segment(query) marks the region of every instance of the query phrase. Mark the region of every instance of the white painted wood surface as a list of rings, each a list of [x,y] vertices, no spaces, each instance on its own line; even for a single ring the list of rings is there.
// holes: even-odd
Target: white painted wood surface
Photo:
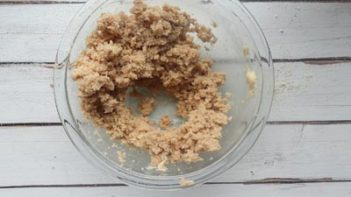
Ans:
[[[344,63],[320,65],[313,65],[302,63],[275,63],[276,86],[270,121],[320,121],[351,120],[351,88],[350,84],[351,68],[351,62],[349,63]],[[59,122],[54,102],[52,84],[52,69],[47,67],[52,65],[18,65],[0,65],[0,96],[0,108],[7,113],[0,113],[0,123],[16,123],[45,122]]]
[[[118,197],[122,196],[143,197],[191,197],[195,196],[208,197],[229,197],[233,196],[246,197],[256,197],[260,196],[275,197],[309,197],[313,196],[324,197],[329,197],[334,196],[343,197],[350,196],[351,190],[351,183],[312,183],[310,184],[292,184],[282,185],[278,184],[258,185],[239,185],[235,184],[229,185],[216,185],[214,190],[214,185],[205,185],[193,189],[180,191],[164,192],[147,191],[134,188],[126,187],[85,187],[63,188],[40,188],[8,189],[0,190],[0,196],[14,196],[37,197],[46,197],[53,192],[55,197],[65,197],[69,196],[80,197]]]
[[[292,178],[298,181],[328,180],[332,181],[349,180],[351,176],[351,167],[350,162],[351,152],[346,150],[351,150],[351,124],[333,125],[306,125],[296,124],[294,125],[267,125],[257,143],[249,153],[235,166],[211,182],[246,182],[279,181],[288,181]],[[1,176],[0,187],[31,185],[104,184],[122,183],[116,179],[110,177],[93,166],[79,155],[60,126],[47,126],[43,127],[0,127],[0,172]]]
[[[209,184],[190,190],[172,193],[146,191],[118,185],[119,181],[108,176],[95,168],[82,158],[69,141],[61,126],[26,126],[26,123],[58,123],[51,86],[52,70],[45,62],[53,62],[59,41],[70,19],[85,0],[0,0],[0,192],[0,196],[64,196],[180,196],[285,196],[351,196],[351,190],[351,137],[351,2],[337,2],[328,3],[292,2],[250,2],[245,4],[257,19],[266,34],[275,59],[282,63],[276,63],[276,81],[275,96],[269,123],[257,143],[247,156],[233,168]]]
[[[292,2],[288,3],[244,3],[256,17],[269,41],[273,56],[276,59],[316,58],[321,57],[339,57],[350,56],[351,36],[350,38],[351,26],[351,4],[347,3],[296,3]],[[0,24],[0,57],[2,62],[53,62],[60,39],[74,13],[83,5],[81,4],[16,4],[12,5],[0,5],[0,18],[4,20]],[[14,17],[20,12],[22,17]]]

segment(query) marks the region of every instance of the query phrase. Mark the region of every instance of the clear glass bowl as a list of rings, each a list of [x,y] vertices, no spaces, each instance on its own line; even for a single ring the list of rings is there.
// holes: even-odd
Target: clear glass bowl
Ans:
[[[239,1],[227,0],[148,0],[147,3],[151,5],[161,5],[165,3],[178,6],[183,10],[189,13],[201,23],[210,27],[212,23],[216,22],[218,26],[213,30],[219,41],[208,51],[204,50],[201,52],[203,56],[210,57],[215,60],[214,70],[226,72],[227,80],[220,91],[233,93],[230,102],[232,109],[229,113],[234,119],[223,129],[223,136],[221,140],[222,149],[217,152],[200,154],[205,160],[190,164],[183,163],[169,164],[167,173],[147,169],[150,159],[148,153],[142,150],[124,145],[117,141],[111,141],[102,128],[95,127],[91,122],[86,120],[81,112],[76,84],[71,78],[71,64],[85,47],[85,38],[96,28],[96,22],[101,13],[108,12],[116,13],[122,11],[128,12],[132,4],[132,0],[89,0],[76,15],[70,24],[64,36],[59,48],[56,61],[57,65],[54,71],[54,84],[56,105],[63,125],[70,139],[82,155],[114,177],[118,178],[128,184],[145,188],[164,189],[172,189],[181,188],[179,182],[182,177],[194,181],[194,185],[199,185],[221,174],[237,163],[249,150],[253,145],[262,131],[269,114],[273,95],[274,79],[274,74],[271,54],[265,38],[261,30],[246,8]],[[253,97],[248,96],[249,89],[246,79],[246,73],[248,69],[254,70],[257,76],[256,93]],[[126,162],[123,166],[118,163],[117,154],[120,150],[126,152]],[[170,101],[164,103],[161,109],[175,104]],[[249,56],[244,56],[242,48],[249,48]],[[154,116],[160,116],[156,112]]]

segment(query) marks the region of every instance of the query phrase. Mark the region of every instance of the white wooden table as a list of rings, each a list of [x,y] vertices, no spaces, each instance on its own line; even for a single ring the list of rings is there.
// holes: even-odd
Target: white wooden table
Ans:
[[[72,16],[84,4],[84,0],[0,0],[0,197],[27,196],[39,197],[54,196],[94,197],[129,196],[199,196],[203,197],[216,196],[278,196],[351,196],[351,2],[244,2],[257,19],[264,31],[270,44],[274,59],[276,71],[276,83],[274,103],[269,121],[256,145],[240,163],[213,181],[195,189],[176,192],[152,192],[131,188],[97,170],[80,156],[68,139],[60,123],[55,109],[52,86],[52,66],[59,41]]]

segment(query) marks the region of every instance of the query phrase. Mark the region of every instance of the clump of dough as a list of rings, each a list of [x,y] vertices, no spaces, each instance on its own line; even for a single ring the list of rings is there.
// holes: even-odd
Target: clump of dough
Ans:
[[[246,80],[249,87],[249,96],[251,96],[255,95],[256,87],[257,76],[254,70],[248,69],[246,73]]]
[[[193,185],[194,185],[194,181],[192,180],[187,179],[183,177],[183,178],[180,179],[179,183],[181,187],[189,187]]]
[[[170,117],[166,115],[167,116],[164,116],[161,118],[159,123],[160,127],[160,128],[165,129],[172,123],[172,121]]]
[[[166,166],[165,166],[167,162],[167,160],[164,160],[160,162],[157,166],[157,170],[162,172],[166,172],[168,170]]]
[[[153,110],[155,103],[155,99],[148,97],[144,98],[143,98],[140,103],[139,107],[141,112],[143,116],[147,116],[150,115]]]
[[[215,43],[216,39],[210,29],[200,24],[188,14],[175,7],[169,5],[149,7],[141,0],[135,0],[130,15],[122,12],[115,14],[108,13],[101,15],[96,28],[88,38],[86,48],[74,64],[72,77],[78,85],[81,107],[86,117],[93,121],[97,126],[105,128],[112,139],[120,140],[124,143],[147,150],[151,157],[151,165],[157,166],[163,162],[194,162],[202,160],[199,153],[207,151],[218,151],[221,147],[219,141],[222,135],[221,131],[228,122],[227,113],[230,107],[226,98],[221,95],[219,89],[225,80],[225,74],[212,71],[213,63],[212,59],[200,57],[200,46],[194,42],[194,34],[198,36],[202,42]],[[177,115],[185,119],[185,123],[175,128],[166,128],[162,130],[149,119],[148,115],[152,112],[154,101],[148,98],[142,99],[140,106],[142,116],[134,113],[125,103],[128,91],[137,86],[143,86],[150,89],[160,86],[177,100]]]

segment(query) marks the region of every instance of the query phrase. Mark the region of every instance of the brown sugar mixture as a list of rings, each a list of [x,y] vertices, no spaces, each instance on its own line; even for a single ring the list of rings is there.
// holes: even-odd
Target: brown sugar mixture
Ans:
[[[106,13],[101,16],[96,29],[87,39],[87,44],[86,48],[74,64],[72,77],[78,85],[81,107],[86,117],[92,121],[98,126],[106,129],[111,138],[120,140],[124,143],[147,150],[151,157],[151,165],[155,166],[171,162],[195,162],[201,160],[199,153],[209,151],[218,151],[221,147],[219,142],[222,129],[229,122],[227,114],[230,107],[225,97],[218,90],[225,80],[225,74],[212,71],[213,60],[200,57],[200,46],[193,41],[196,35],[202,42],[214,44],[217,40],[210,29],[200,24],[188,14],[175,7],[169,5],[149,7],[141,0],[135,0],[130,15],[122,12],[115,14]],[[170,127],[171,121],[168,116],[163,117],[159,124],[152,122],[148,117],[157,103],[153,98],[143,98],[139,106],[141,114],[134,113],[126,104],[128,90],[138,86],[143,86],[153,90],[160,86],[177,100],[177,115],[185,119],[185,123],[176,127]]]
[[[160,128],[165,129],[169,126],[172,122],[171,118],[168,116],[163,116],[160,120],[159,124]]]

